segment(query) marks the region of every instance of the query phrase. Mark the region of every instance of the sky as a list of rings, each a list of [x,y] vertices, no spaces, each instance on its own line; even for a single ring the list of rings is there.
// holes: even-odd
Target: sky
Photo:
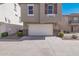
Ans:
[[[72,13],[79,13],[79,3],[62,3],[62,14],[64,15],[68,15]]]

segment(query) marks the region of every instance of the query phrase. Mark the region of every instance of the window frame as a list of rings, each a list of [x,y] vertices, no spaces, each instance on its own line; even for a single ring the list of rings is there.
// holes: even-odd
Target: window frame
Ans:
[[[48,4],[47,7],[47,14],[53,14],[54,12],[53,8],[54,10],[54,8],[53,4]],[[52,7],[52,9],[49,9],[49,7]],[[49,11],[52,11],[52,13],[49,13]]]
[[[27,4],[27,15],[30,16],[34,16],[34,4]],[[29,6],[32,6],[33,8],[32,12],[33,10],[33,14],[29,14]]]
[[[47,12],[46,14],[48,16],[55,16],[57,14],[54,14],[54,4],[53,3],[49,3],[48,5],[47,3],[47,8],[45,8],[45,12]],[[48,12],[50,10],[49,8],[48,10],[49,6],[52,6],[52,13],[50,15]]]

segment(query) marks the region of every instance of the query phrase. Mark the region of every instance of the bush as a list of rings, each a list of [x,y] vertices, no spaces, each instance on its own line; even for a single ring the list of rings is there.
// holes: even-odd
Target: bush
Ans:
[[[72,35],[73,40],[74,39],[77,39],[78,36],[76,35]]]
[[[1,37],[7,37],[8,36],[8,32],[3,32],[2,34],[1,32]]]
[[[64,32],[60,32],[58,33],[58,37],[59,37],[63,38],[64,36]]]
[[[17,36],[22,37],[23,36],[23,32],[17,32],[17,34],[16,32]]]

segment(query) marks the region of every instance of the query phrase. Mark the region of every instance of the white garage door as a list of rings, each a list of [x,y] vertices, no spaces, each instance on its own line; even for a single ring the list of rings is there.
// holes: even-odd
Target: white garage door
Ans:
[[[29,24],[28,27],[29,25],[28,31],[28,35],[53,35],[53,25],[51,24]]]

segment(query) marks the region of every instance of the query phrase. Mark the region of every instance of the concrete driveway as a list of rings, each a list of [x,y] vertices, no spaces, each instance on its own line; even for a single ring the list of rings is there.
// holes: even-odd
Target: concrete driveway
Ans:
[[[61,38],[53,37],[47,37],[43,38],[45,40],[30,40],[16,41],[0,41],[0,55],[5,56],[5,55],[10,56],[54,56],[52,55],[57,56],[63,55],[67,56],[74,55],[78,55],[79,57],[79,40],[62,40]],[[24,37],[20,39],[24,39],[23,38],[25,39],[26,38]]]

